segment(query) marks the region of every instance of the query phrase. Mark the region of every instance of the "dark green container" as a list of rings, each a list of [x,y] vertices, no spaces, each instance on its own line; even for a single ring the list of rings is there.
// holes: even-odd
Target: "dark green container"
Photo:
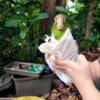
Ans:
[[[19,96],[35,96],[33,95],[37,96],[35,95],[40,96],[46,93],[51,91],[52,85],[52,75],[45,75],[47,76],[43,76],[39,78],[29,77],[14,78],[14,80],[16,91],[16,95]]]

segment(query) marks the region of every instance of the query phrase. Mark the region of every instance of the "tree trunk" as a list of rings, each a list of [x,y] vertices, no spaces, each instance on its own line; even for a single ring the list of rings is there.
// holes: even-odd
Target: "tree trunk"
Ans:
[[[54,15],[55,17],[56,13],[54,9],[54,7],[58,5],[61,6],[65,6],[66,5],[66,1],[65,3],[66,0],[42,0],[42,12],[45,12],[49,14],[49,18],[44,20],[41,22],[41,26],[40,29],[42,34],[45,34],[48,27],[49,28],[50,28],[54,20]]]
[[[86,30],[85,35],[86,37],[90,37],[89,36],[91,32],[90,26],[93,19],[92,10],[93,12],[93,0],[91,0],[90,3],[89,11],[87,15]]]
[[[66,4],[66,0],[56,0],[56,5],[59,6],[64,6],[65,8]]]

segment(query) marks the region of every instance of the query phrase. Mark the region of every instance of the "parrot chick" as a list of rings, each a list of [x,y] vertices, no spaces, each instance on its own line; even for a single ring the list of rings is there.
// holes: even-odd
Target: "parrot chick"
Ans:
[[[65,21],[65,16],[63,14],[60,14],[56,15],[56,17],[54,19],[55,22],[53,23],[51,31],[52,35],[56,38],[55,39],[59,41],[65,32],[68,27],[69,27],[67,23]]]
[[[72,84],[71,78],[66,74],[60,70],[59,70],[52,66],[51,62],[50,61],[51,58],[53,60],[55,60],[55,56],[56,57],[60,59],[66,59],[74,61],[76,61],[78,53],[78,46],[71,33],[70,28],[66,22],[65,23],[65,18],[63,14],[58,14],[54,19],[55,21],[52,26],[51,32],[51,36],[46,36],[45,42],[41,44],[40,43],[39,49],[41,52],[45,54],[45,60],[48,65],[53,72],[55,72],[55,73],[59,78],[59,79],[65,83],[65,84],[70,85]],[[50,60],[49,57],[47,56],[51,56],[50,57]]]

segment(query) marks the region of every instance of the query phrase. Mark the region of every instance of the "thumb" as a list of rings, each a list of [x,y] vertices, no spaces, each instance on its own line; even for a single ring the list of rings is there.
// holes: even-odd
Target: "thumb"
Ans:
[[[83,55],[81,53],[78,57],[78,59],[77,59],[79,64],[82,65],[88,65],[88,63],[86,57]]]

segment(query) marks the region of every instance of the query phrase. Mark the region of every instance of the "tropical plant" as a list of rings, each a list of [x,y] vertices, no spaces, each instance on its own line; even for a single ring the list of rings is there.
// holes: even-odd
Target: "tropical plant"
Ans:
[[[86,1],[82,0],[76,0],[77,1],[72,3],[74,4],[70,6],[66,5],[68,6],[65,8],[61,6],[56,6],[55,8],[58,14],[59,13],[64,13],[66,17],[67,22],[69,25],[71,29],[72,33],[74,37],[77,41],[79,45],[79,49],[82,51],[88,51],[92,49],[90,48],[97,48],[95,47],[100,46],[100,29],[98,28],[100,23],[100,17],[99,19],[100,15],[99,17],[100,3],[99,5],[98,0],[92,1],[92,15],[93,16],[92,23],[87,23],[91,30],[90,32],[89,30],[90,34],[89,32],[90,36],[88,37],[86,37],[86,24],[89,10],[91,2],[91,1],[87,0]],[[71,0],[74,1],[75,1],[75,0]],[[75,10],[72,10],[73,9]]]
[[[1,23],[0,32],[0,44],[3,44],[1,45],[0,46],[0,64],[2,65],[6,63],[8,63],[13,60],[29,61],[42,62],[40,61],[44,59],[41,56],[37,57],[38,51],[38,45],[39,43],[42,39],[39,28],[40,26],[40,20],[42,20],[46,18],[48,18],[48,14],[46,13],[41,12],[41,0],[6,0],[0,0],[0,25]]]

